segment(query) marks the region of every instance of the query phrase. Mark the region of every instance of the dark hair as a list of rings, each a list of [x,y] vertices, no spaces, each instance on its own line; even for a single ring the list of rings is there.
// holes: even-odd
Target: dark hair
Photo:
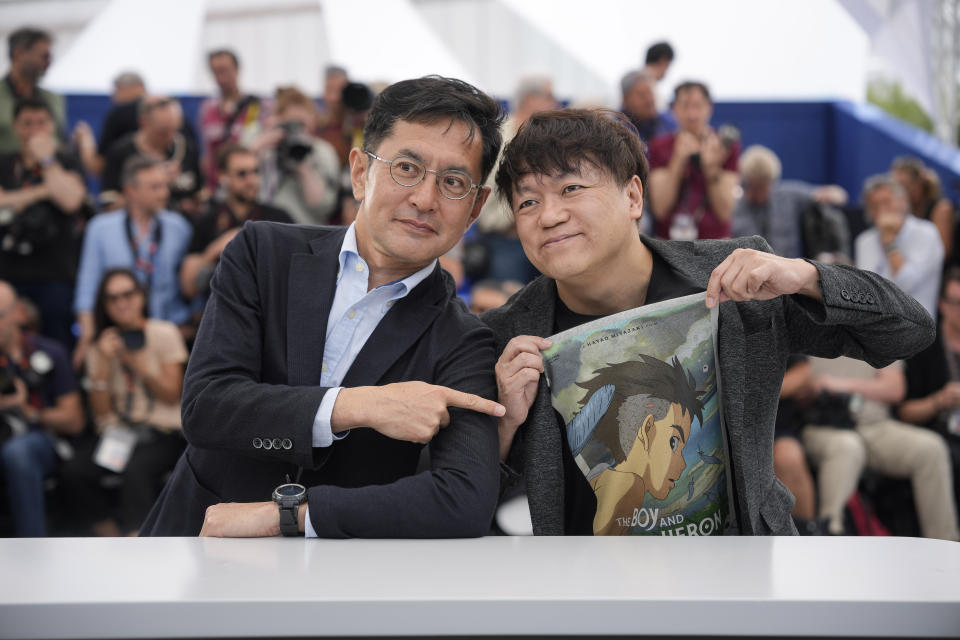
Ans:
[[[645,64],[655,64],[665,59],[671,62],[674,58],[674,51],[671,45],[667,42],[657,42],[649,47],[647,50],[645,60]]]
[[[164,163],[157,159],[137,153],[129,157],[123,164],[121,175],[121,185],[124,187],[134,182],[138,174],[143,171],[160,166]]]
[[[245,146],[238,143],[230,143],[223,145],[218,151],[216,157],[216,166],[219,173],[223,173],[227,170],[230,159],[233,155],[244,154],[255,155],[252,150]]]
[[[587,162],[608,173],[621,188],[635,176],[639,177],[646,193],[649,165],[644,152],[645,147],[637,131],[622,114],[608,109],[563,109],[536,113],[523,125],[504,151],[495,181],[502,197],[510,205],[514,188],[525,175],[534,174],[551,175],[580,172],[582,162]]]
[[[960,266],[951,266],[944,272],[941,283],[940,292],[940,298],[944,298],[945,296],[947,285],[955,282],[960,284]]]
[[[131,279],[136,289],[144,298],[142,314],[146,317],[148,305],[148,294],[145,287],[138,279],[132,269],[124,267],[110,268],[103,275],[98,286],[94,307],[94,336],[99,337],[104,330],[115,325],[114,321],[110,318],[106,311],[106,290],[107,284],[113,277],[122,275]]]
[[[37,96],[20,98],[16,102],[13,111],[13,117],[14,121],[18,118],[21,112],[28,110],[44,110],[50,117],[55,119],[52,109],[45,100]]]
[[[482,173],[480,183],[485,182],[495,163],[501,147],[502,137],[500,129],[504,116],[499,103],[478,89],[467,83],[456,79],[437,76],[428,76],[398,82],[387,87],[376,97],[368,114],[363,133],[365,150],[375,152],[381,143],[390,135],[397,120],[421,124],[431,124],[445,120],[452,124],[458,121],[469,125],[470,129],[467,141],[472,142],[475,134],[479,132],[482,144]]]
[[[29,49],[39,42],[50,42],[53,40],[47,31],[31,27],[23,27],[11,33],[8,37],[8,54],[11,61],[14,53],[17,49]]]
[[[703,402],[694,378],[682,365],[676,356],[668,363],[651,356],[640,354],[638,360],[609,365],[593,372],[595,376],[590,380],[576,385],[587,390],[587,394],[580,402],[584,407],[595,392],[607,385],[615,385],[614,396],[607,410],[596,427],[595,434],[609,448],[617,462],[622,461],[630,451],[621,444],[620,427],[617,417],[618,410],[627,399],[633,396],[644,395],[678,405],[691,416],[691,423],[695,419],[702,421]],[[655,415],[655,420],[664,417]]]
[[[235,68],[239,69],[240,66],[238,57],[234,51],[224,48],[212,50],[208,54],[208,65],[212,60],[214,58],[220,56],[226,56],[230,57],[234,64]]]
[[[699,90],[706,99],[711,105],[713,101],[708,88],[704,83],[697,81],[686,81],[677,85],[674,90],[674,95],[673,102],[675,103],[679,97],[679,95],[683,92],[693,89]]]

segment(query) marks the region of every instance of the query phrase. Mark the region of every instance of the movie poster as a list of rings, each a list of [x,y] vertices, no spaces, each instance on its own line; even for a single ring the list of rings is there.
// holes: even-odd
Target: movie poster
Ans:
[[[563,418],[572,455],[598,499],[593,528],[596,535],[721,535],[737,531],[729,499],[732,494],[728,478],[728,450],[723,427],[715,343],[717,310],[706,309],[704,292],[619,313],[550,337],[554,345],[543,353],[553,405]]]

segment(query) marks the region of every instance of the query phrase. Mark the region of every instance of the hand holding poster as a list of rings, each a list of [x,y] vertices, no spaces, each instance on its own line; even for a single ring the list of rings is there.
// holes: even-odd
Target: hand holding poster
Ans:
[[[717,311],[705,307],[705,294],[700,293],[622,312],[552,336],[553,346],[543,352],[552,403],[563,419],[571,452],[598,499],[593,529],[595,535],[718,535],[737,531],[731,508],[727,449],[722,421],[715,341]]]

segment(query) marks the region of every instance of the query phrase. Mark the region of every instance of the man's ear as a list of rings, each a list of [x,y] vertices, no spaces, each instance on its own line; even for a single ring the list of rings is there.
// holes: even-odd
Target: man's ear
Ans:
[[[349,156],[350,176],[353,194],[356,200],[362,202],[364,199],[367,178],[369,157],[365,152],[356,147],[351,150]]]
[[[467,228],[475,222],[479,216],[486,201],[491,194],[491,188],[486,186],[481,186],[478,190],[478,192],[467,222]]]
[[[653,414],[648,414],[641,424],[637,436],[645,451],[649,454],[651,446],[653,434],[653,430],[655,426],[655,420]]]
[[[644,194],[642,182],[638,176],[634,175],[628,182],[625,187],[626,195],[628,199],[630,210],[630,217],[635,221],[641,220],[643,214]]]

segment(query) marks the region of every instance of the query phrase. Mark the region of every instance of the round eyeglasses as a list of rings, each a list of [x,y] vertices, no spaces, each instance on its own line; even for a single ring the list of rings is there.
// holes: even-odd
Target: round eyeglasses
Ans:
[[[473,189],[479,189],[480,185],[474,184],[470,176],[462,171],[451,169],[440,171],[425,168],[421,163],[408,156],[401,155],[391,160],[384,159],[369,151],[365,151],[366,154],[375,159],[388,165],[390,174],[395,182],[404,187],[415,187],[423,181],[427,173],[434,173],[437,177],[437,185],[440,192],[445,198],[452,200],[461,200],[467,197]]]

